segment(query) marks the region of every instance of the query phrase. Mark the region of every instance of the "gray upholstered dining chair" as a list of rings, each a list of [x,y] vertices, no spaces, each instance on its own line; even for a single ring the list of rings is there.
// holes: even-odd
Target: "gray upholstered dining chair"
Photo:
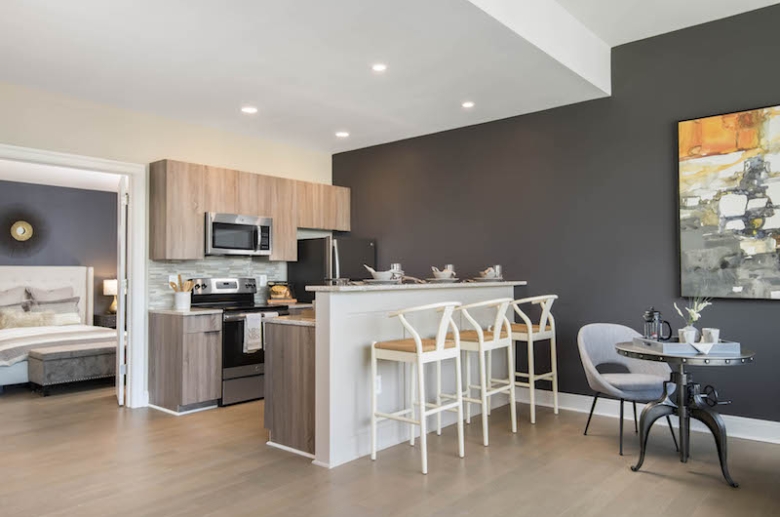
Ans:
[[[617,353],[615,344],[631,341],[635,337],[640,337],[639,333],[628,327],[622,325],[605,323],[588,324],[581,328],[578,335],[578,345],[581,359],[590,388],[594,390],[595,394],[584,433],[586,435],[598,398],[602,395],[620,400],[620,455],[623,455],[623,403],[630,400],[633,404],[635,431],[638,432],[636,406],[637,402],[644,403],[658,400],[662,395],[664,382],[668,380],[671,370],[666,363],[627,358]],[[600,373],[597,367],[608,364],[622,366],[626,373]],[[677,449],[677,441],[668,415],[667,420]]]

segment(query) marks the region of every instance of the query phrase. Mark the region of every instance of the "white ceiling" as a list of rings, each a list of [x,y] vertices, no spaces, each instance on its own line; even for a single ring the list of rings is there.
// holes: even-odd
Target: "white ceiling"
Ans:
[[[36,87],[100,103],[146,112],[218,129],[280,141],[329,152],[339,152],[513,116],[606,96],[610,93],[609,44],[615,44],[773,3],[753,0],[531,0],[230,0],[1,0],[0,13],[0,81]],[[251,117],[240,112],[241,105],[256,105],[260,111]],[[370,66],[378,61],[389,65],[385,74],[373,73]],[[466,99],[477,103],[470,111],[460,107]],[[349,131],[349,139],[337,139],[336,131]]]
[[[232,0],[228,3],[211,0],[3,0],[0,6],[0,81],[21,84],[227,130],[293,143],[330,152],[343,151],[573,103],[606,94],[466,0]],[[245,104],[257,105],[259,113],[249,117],[238,110]],[[375,62],[387,63],[388,71],[378,76],[369,68]],[[340,141],[334,134],[341,129],[350,132],[350,138]],[[460,103],[473,99],[476,108],[465,112]]]
[[[66,187],[72,188],[113,192],[118,192],[120,175],[100,172],[15,161],[0,160],[0,180],[27,183]]]
[[[779,3],[777,0],[556,0],[565,8],[595,33],[599,37],[611,46],[616,46],[715,20],[732,16]]]

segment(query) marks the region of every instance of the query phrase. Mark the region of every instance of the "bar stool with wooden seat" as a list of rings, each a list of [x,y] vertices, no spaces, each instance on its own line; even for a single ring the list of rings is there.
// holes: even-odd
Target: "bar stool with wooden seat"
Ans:
[[[517,432],[514,380],[515,368],[514,364],[513,343],[511,336],[511,324],[506,315],[512,298],[505,298],[486,301],[463,306],[458,309],[468,321],[473,330],[460,330],[460,346],[465,356],[466,374],[466,382],[463,400],[465,401],[466,422],[470,424],[470,404],[480,404],[482,413],[483,445],[489,446],[488,427],[488,417],[490,413],[490,397],[500,394],[508,394],[510,401],[511,427],[513,434]],[[493,350],[506,349],[507,355],[508,375],[506,379],[493,379],[489,377],[487,365]],[[468,311],[479,308],[496,308],[494,323],[488,329],[484,329]],[[478,356],[479,385],[471,385],[471,352],[476,352]],[[471,390],[478,390],[480,398],[471,398]]]
[[[551,308],[558,295],[544,295],[512,301],[513,310],[522,318],[522,323],[515,323],[511,324],[513,341],[527,342],[528,372],[515,372],[516,377],[526,378],[528,382],[516,381],[515,385],[529,388],[530,419],[531,423],[535,424],[535,382],[542,380],[550,380],[552,384],[554,407],[554,413],[558,415],[558,387],[555,320],[551,312]],[[550,340],[551,371],[540,374],[535,373],[534,356],[534,343],[544,340]],[[541,313],[539,324],[533,324],[528,316],[520,307],[527,304],[540,305]]]
[[[444,302],[405,309],[392,313],[389,317],[397,317],[412,338],[371,343],[371,459],[376,461],[377,441],[377,423],[382,420],[389,419],[403,422],[420,427],[420,444],[422,460],[422,473],[427,475],[427,416],[437,415],[437,433],[441,435],[441,412],[446,411],[457,411],[458,457],[464,457],[462,385],[459,331],[452,317],[454,310],[462,304],[456,302]],[[416,366],[418,395],[415,402],[413,389],[409,407],[394,413],[379,412],[377,408],[377,399],[376,384],[378,360],[401,362]],[[425,311],[437,311],[442,312],[435,338],[422,338],[419,333],[409,322],[406,315]],[[444,396],[441,392],[441,361],[454,359],[456,368],[456,391],[453,402],[440,403]],[[425,385],[425,364],[436,362],[437,382],[436,404],[427,403]],[[410,443],[414,445],[414,432],[412,427]],[[417,419],[415,415],[415,403],[418,408]],[[448,340],[448,330],[453,332]]]

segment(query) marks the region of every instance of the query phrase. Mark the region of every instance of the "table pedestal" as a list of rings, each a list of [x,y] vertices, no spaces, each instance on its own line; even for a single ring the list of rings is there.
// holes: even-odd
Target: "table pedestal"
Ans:
[[[725,426],[719,414],[708,406],[702,394],[700,385],[692,382],[691,377],[684,371],[684,364],[679,364],[678,371],[672,372],[670,381],[664,382],[664,393],[660,399],[650,404],[643,410],[640,420],[640,455],[637,464],[631,467],[632,471],[639,471],[644,461],[648,437],[651,428],[657,419],[670,415],[675,414],[679,417],[680,462],[686,463],[690,454],[690,419],[693,418],[704,423],[714,436],[719,457],[722,473],[726,481],[733,487],[739,486],[730,476],[727,463],[727,436]],[[677,385],[677,402],[675,403],[670,396],[668,388],[669,384]]]

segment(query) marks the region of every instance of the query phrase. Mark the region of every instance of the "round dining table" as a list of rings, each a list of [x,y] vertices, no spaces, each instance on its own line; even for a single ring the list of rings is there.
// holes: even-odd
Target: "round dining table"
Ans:
[[[732,478],[728,470],[727,455],[727,437],[725,425],[719,413],[712,408],[719,403],[715,390],[709,386],[702,390],[701,385],[692,381],[692,377],[685,369],[690,366],[713,367],[728,367],[745,365],[754,362],[754,352],[743,349],[738,353],[720,353],[712,352],[708,354],[686,353],[664,353],[637,342],[627,342],[616,344],[616,351],[623,356],[644,360],[666,362],[672,369],[670,380],[665,382],[661,398],[654,402],[648,404],[642,412],[640,419],[640,455],[637,464],[631,467],[632,471],[639,471],[644,461],[648,437],[652,425],[660,418],[671,415],[677,415],[679,419],[679,443],[680,461],[686,463],[690,455],[690,418],[703,422],[714,436],[722,473],[726,481],[733,487],[739,486]],[[676,387],[670,391],[670,384]]]

